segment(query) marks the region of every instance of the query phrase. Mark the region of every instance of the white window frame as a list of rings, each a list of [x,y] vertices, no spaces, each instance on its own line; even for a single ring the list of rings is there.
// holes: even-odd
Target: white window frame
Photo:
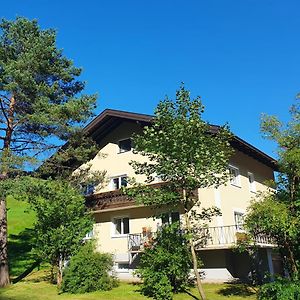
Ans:
[[[94,238],[94,229],[93,229],[87,233],[83,239],[83,241],[85,241],[90,240]]]
[[[121,174],[123,175],[111,176],[110,179],[110,189],[113,190],[119,190],[122,186],[122,177],[124,177],[128,178],[127,174]],[[119,187],[118,189],[114,188],[114,179],[118,179],[119,181]]]
[[[118,154],[124,153],[132,151],[132,141],[130,137],[126,138],[118,140]],[[131,144],[130,150],[122,150],[120,147],[120,142],[125,141],[127,140],[130,140]]]
[[[111,222],[111,237],[117,238],[121,237],[125,237],[127,238],[130,233],[130,217],[127,215],[124,215],[120,216],[116,216],[112,217]],[[119,235],[116,231],[116,225],[115,220],[118,220],[116,219],[121,219],[121,232]],[[128,222],[129,232],[125,234],[124,231],[124,221],[122,221],[126,218],[128,218]]]
[[[256,187],[255,178],[253,173],[248,171],[247,175],[248,175],[249,188],[250,192],[256,193]]]
[[[229,168],[229,173],[231,176],[231,169],[235,174],[236,175],[232,178],[230,178],[230,181],[231,185],[238,187],[241,187],[241,181],[239,168],[232,165],[229,165],[228,170]]]
[[[240,232],[244,232],[244,230],[243,225],[237,223],[236,215],[240,215],[244,220],[245,215],[245,211],[240,209],[234,209],[233,211],[234,225],[237,231]]]

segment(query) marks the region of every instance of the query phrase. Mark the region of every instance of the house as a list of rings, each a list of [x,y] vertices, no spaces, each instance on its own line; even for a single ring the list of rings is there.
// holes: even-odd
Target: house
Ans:
[[[100,191],[87,197],[87,205],[92,208],[96,223],[93,230],[93,235],[97,242],[97,249],[100,251],[113,253],[116,271],[119,277],[129,279],[133,277],[132,272],[136,267],[145,242],[149,236],[159,228],[163,222],[176,220],[180,219],[180,212],[165,215],[164,220],[152,219],[155,208],[135,205],[134,201],[121,193],[120,187],[127,185],[126,177],[134,177],[139,181],[144,181],[143,175],[135,176],[133,169],[128,163],[132,160],[145,161],[145,157],[133,153],[130,137],[134,133],[142,132],[143,127],[150,124],[153,116],[141,114],[107,109],[100,114],[89,124],[84,128],[85,132],[96,140],[100,147],[102,153],[106,154],[105,158],[96,157],[91,160],[92,170],[106,170],[108,175],[107,185]],[[276,168],[276,161],[272,158],[235,135],[231,143],[235,151],[234,155],[230,158],[229,171],[232,175],[230,182],[226,185],[216,188],[199,189],[198,196],[205,206],[216,206],[220,208],[222,216],[217,217],[212,221],[208,230],[209,236],[207,246],[197,249],[198,253],[204,264],[205,280],[219,280],[223,281],[235,278],[245,278],[249,275],[250,265],[250,260],[247,255],[238,253],[232,249],[239,238],[245,236],[243,229],[243,217],[252,198],[256,196],[257,192],[267,190],[265,182],[274,178],[273,172]],[[271,253],[274,246],[267,238],[258,235],[257,240],[259,247],[261,269],[272,274],[277,265],[275,255]]]

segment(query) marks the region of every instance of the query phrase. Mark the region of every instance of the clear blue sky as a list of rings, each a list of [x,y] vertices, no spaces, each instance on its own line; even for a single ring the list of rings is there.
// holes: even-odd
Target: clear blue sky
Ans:
[[[83,77],[87,82],[86,93],[99,93],[97,113],[106,108],[111,108],[151,114],[159,100],[168,95],[173,97],[182,80],[194,96],[201,95],[206,108],[205,118],[212,123],[221,124],[228,121],[233,132],[269,154],[274,156],[275,145],[262,139],[259,130],[259,119],[262,112],[277,115],[284,120],[288,120],[288,108],[294,102],[295,96],[300,90],[300,1],[254,0],[205,0],[159,0],[144,1],[140,0],[98,0],[74,1],[60,0],[12,0],[1,2],[0,16],[12,20],[18,15],[37,19],[43,28],[56,28],[58,35],[58,46],[63,48],[66,56],[73,59],[77,66],[82,66],[84,70]]]

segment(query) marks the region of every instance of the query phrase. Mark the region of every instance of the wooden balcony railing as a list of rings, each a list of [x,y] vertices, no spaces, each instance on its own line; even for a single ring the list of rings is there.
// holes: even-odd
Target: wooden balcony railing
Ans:
[[[203,228],[203,232],[201,234],[203,237],[196,246],[197,250],[208,248],[229,248],[235,245],[240,241],[244,241],[249,237],[246,231],[241,228],[243,226],[231,225],[229,226],[222,226]],[[139,252],[149,245],[155,234],[156,233],[147,233],[146,235],[141,233],[135,234],[128,234],[128,248],[130,252]],[[255,243],[260,246],[274,246],[274,242],[268,236],[260,234],[255,237]]]

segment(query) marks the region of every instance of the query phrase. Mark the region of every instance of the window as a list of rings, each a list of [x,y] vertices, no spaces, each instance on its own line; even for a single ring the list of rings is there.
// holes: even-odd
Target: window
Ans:
[[[130,151],[132,149],[132,145],[131,140],[130,138],[122,140],[121,139],[118,143],[119,147],[119,153],[122,153]]]
[[[86,241],[92,239],[94,236],[93,230],[91,230],[91,231],[87,233],[83,239],[83,241]]]
[[[179,212],[173,212],[171,213],[167,213],[163,214],[162,219],[162,224],[170,224],[180,221],[180,216]]]
[[[112,189],[115,190],[120,189],[122,186],[125,187],[127,186],[127,177],[126,175],[122,175],[122,176],[115,177],[111,179]]]
[[[93,194],[95,190],[95,185],[93,184],[89,184],[83,187],[83,194],[86,196]]]
[[[256,192],[255,180],[254,179],[254,174],[250,172],[248,172],[249,187],[251,192]]]
[[[114,218],[113,221],[114,229],[113,234],[116,235],[120,235],[129,234],[129,218],[127,217],[124,217],[120,218]]]
[[[118,270],[122,270],[127,271],[129,268],[129,263],[117,263],[117,266]]]
[[[235,210],[234,214],[234,218],[235,224],[237,230],[243,230],[244,218],[244,214],[240,212],[236,212]]]
[[[231,166],[229,166],[230,179],[230,183],[233,185],[240,187],[240,180],[239,169],[235,167]]]

